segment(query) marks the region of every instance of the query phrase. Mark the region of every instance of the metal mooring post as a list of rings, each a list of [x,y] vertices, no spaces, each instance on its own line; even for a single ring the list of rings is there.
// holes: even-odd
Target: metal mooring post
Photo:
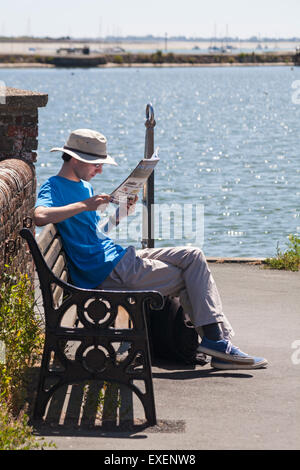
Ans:
[[[142,248],[154,248],[154,222],[153,218],[154,208],[154,171],[153,171],[144,187],[143,194],[143,221],[142,244]],[[146,105],[146,119],[145,123],[146,129],[145,142],[145,146],[144,159],[151,158],[154,152],[154,128],[156,124],[154,117],[154,111],[151,103]]]

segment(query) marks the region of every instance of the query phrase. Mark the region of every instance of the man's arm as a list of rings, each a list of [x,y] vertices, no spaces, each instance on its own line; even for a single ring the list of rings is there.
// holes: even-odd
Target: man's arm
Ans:
[[[84,211],[93,211],[98,209],[102,205],[108,205],[111,196],[105,194],[93,196],[83,201],[81,201],[64,206],[58,207],[51,207],[39,206],[35,209],[34,214],[34,221],[37,226],[42,226],[46,225],[50,223],[56,223],[61,222],[67,219]]]

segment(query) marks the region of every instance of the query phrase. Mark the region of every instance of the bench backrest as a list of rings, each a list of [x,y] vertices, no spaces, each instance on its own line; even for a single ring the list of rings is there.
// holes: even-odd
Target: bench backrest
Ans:
[[[54,224],[50,224],[45,227],[41,233],[37,238],[37,243],[42,254],[48,266],[57,277],[63,281],[68,282],[69,276],[66,260],[66,256],[63,248],[62,241]],[[53,287],[53,302],[56,307],[59,303],[63,294],[63,289],[57,285]]]

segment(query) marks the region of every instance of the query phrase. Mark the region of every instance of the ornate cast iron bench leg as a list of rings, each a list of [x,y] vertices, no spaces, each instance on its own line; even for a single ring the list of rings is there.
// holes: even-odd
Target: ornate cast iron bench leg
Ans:
[[[84,305],[91,299],[90,295],[83,293],[78,297],[76,306],[81,328],[61,328],[58,323],[56,330],[47,329],[34,415],[35,419],[40,419],[44,416],[47,404],[57,389],[63,385],[93,380],[98,380],[119,383],[128,386],[138,397],[142,403],[147,421],[151,425],[156,425],[156,416],[151,367],[151,362],[145,314],[145,303],[152,299],[160,302],[159,294],[135,292],[130,294],[130,303],[128,293],[92,291],[93,297],[88,310],[93,317],[98,311],[99,317],[108,317],[102,327],[98,324],[89,324],[85,314]],[[110,328],[120,303],[127,309],[133,324],[133,328],[128,330]],[[130,350],[125,360],[118,363],[113,345],[116,341],[130,343]],[[68,359],[61,345],[74,340],[81,343],[76,350],[75,360]],[[50,365],[51,353],[55,354],[64,370],[52,371]],[[144,382],[144,394],[138,384]],[[62,320],[63,307],[62,303],[59,316]],[[136,360],[139,356],[139,367],[136,367]],[[69,307],[70,301],[64,307]],[[131,303],[134,295],[134,304]],[[53,379],[56,383],[50,384]],[[107,312],[102,312],[108,308]]]

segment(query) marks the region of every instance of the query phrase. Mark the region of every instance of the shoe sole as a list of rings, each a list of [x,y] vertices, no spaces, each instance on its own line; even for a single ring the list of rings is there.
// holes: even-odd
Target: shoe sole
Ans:
[[[246,357],[244,358],[240,356],[232,355],[213,350],[202,346],[200,344],[197,349],[198,352],[202,352],[213,357],[216,357],[222,359],[226,361],[235,363],[235,362],[252,365],[254,364],[254,359],[251,357]]]
[[[247,369],[252,369],[265,368],[269,365],[267,360],[263,360],[259,362],[252,364],[248,364],[232,362],[225,363],[217,361],[212,360],[211,363],[211,367],[218,369],[228,370]]]

